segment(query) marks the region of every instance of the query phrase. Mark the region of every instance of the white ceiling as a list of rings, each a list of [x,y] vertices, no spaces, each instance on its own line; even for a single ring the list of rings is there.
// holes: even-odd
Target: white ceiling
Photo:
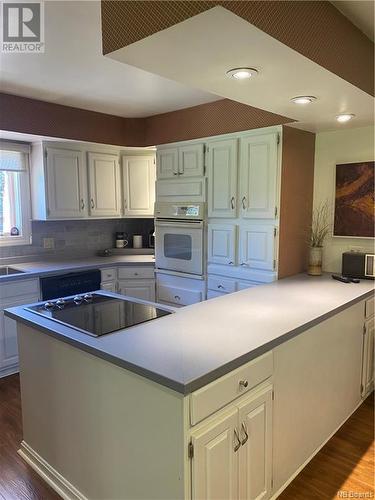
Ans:
[[[133,117],[142,117],[183,108],[216,100],[219,98],[207,92],[172,81],[136,68],[119,63],[102,55],[101,38],[100,1],[45,1],[45,54],[0,54],[0,91],[42,100],[120,116]]]
[[[375,2],[372,0],[339,0],[330,2],[338,9],[369,38],[374,42],[374,19],[375,15],[374,12]]]
[[[314,131],[328,130],[343,127],[334,118],[339,113],[355,113],[356,118],[344,126],[363,126],[373,123],[373,112],[374,102],[371,96],[295,51],[222,7],[216,7],[205,12],[115,52],[110,56],[118,60],[183,83],[215,94],[295,119],[299,128]],[[242,66],[256,67],[259,71],[259,75],[250,81],[236,81],[225,76],[228,69]],[[314,95],[319,99],[309,106],[298,106],[290,101],[291,97],[299,95]],[[165,54],[163,59],[157,58],[157,54]]]

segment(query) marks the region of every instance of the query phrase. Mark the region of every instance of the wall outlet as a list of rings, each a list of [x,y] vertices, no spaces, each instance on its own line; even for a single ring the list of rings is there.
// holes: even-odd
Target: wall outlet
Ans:
[[[364,252],[364,251],[363,247],[357,246],[350,246],[349,248],[348,246],[348,251],[353,252]]]
[[[55,242],[54,238],[43,238],[43,247],[46,249],[54,249],[55,247]]]

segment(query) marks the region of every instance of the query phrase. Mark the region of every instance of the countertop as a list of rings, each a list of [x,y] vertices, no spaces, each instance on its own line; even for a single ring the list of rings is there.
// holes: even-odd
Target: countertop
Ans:
[[[96,268],[102,268],[114,266],[145,265],[155,265],[155,259],[153,255],[149,254],[131,254],[127,255],[121,255],[101,257],[102,256],[76,259],[57,259],[11,264],[9,266],[21,271],[23,273],[0,276],[0,284],[9,281],[23,280],[28,278],[51,275],[55,275],[63,273],[79,271]]]
[[[74,346],[170,388],[182,394],[187,394],[209,383],[350,306],[372,295],[375,282],[363,280],[358,284],[345,284],[334,280],[328,275],[314,278],[301,273],[299,275],[178,309],[174,314],[98,338],[94,338],[26,311],[23,306],[9,309],[4,314]],[[106,295],[117,295],[103,292]]]

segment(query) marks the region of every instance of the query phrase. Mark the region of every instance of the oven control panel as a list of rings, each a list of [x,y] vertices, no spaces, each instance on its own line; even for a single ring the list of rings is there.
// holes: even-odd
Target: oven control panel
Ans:
[[[155,215],[157,219],[164,219],[168,218],[185,220],[183,219],[191,219],[204,220],[205,216],[205,209],[206,205],[202,202],[193,203],[185,202],[178,203],[168,202],[157,202],[155,205]]]
[[[197,205],[189,205],[187,206],[176,206],[176,211],[175,215],[179,215],[195,217],[199,216],[199,206]]]

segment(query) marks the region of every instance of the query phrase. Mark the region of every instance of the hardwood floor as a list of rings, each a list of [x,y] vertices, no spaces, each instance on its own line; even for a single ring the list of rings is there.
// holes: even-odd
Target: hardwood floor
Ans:
[[[280,496],[279,500],[323,500],[345,498],[374,498],[374,399],[372,394],[364,403]],[[22,436],[21,407],[20,403],[19,380],[17,374],[0,380],[0,500],[57,500],[61,498],[16,454]],[[360,497],[360,493],[368,495]],[[340,490],[344,494],[339,496]],[[351,491],[355,495],[350,496]]]
[[[19,378],[17,374],[0,379],[0,500],[56,500],[61,499],[21,458],[17,453],[22,437],[22,429]]]

